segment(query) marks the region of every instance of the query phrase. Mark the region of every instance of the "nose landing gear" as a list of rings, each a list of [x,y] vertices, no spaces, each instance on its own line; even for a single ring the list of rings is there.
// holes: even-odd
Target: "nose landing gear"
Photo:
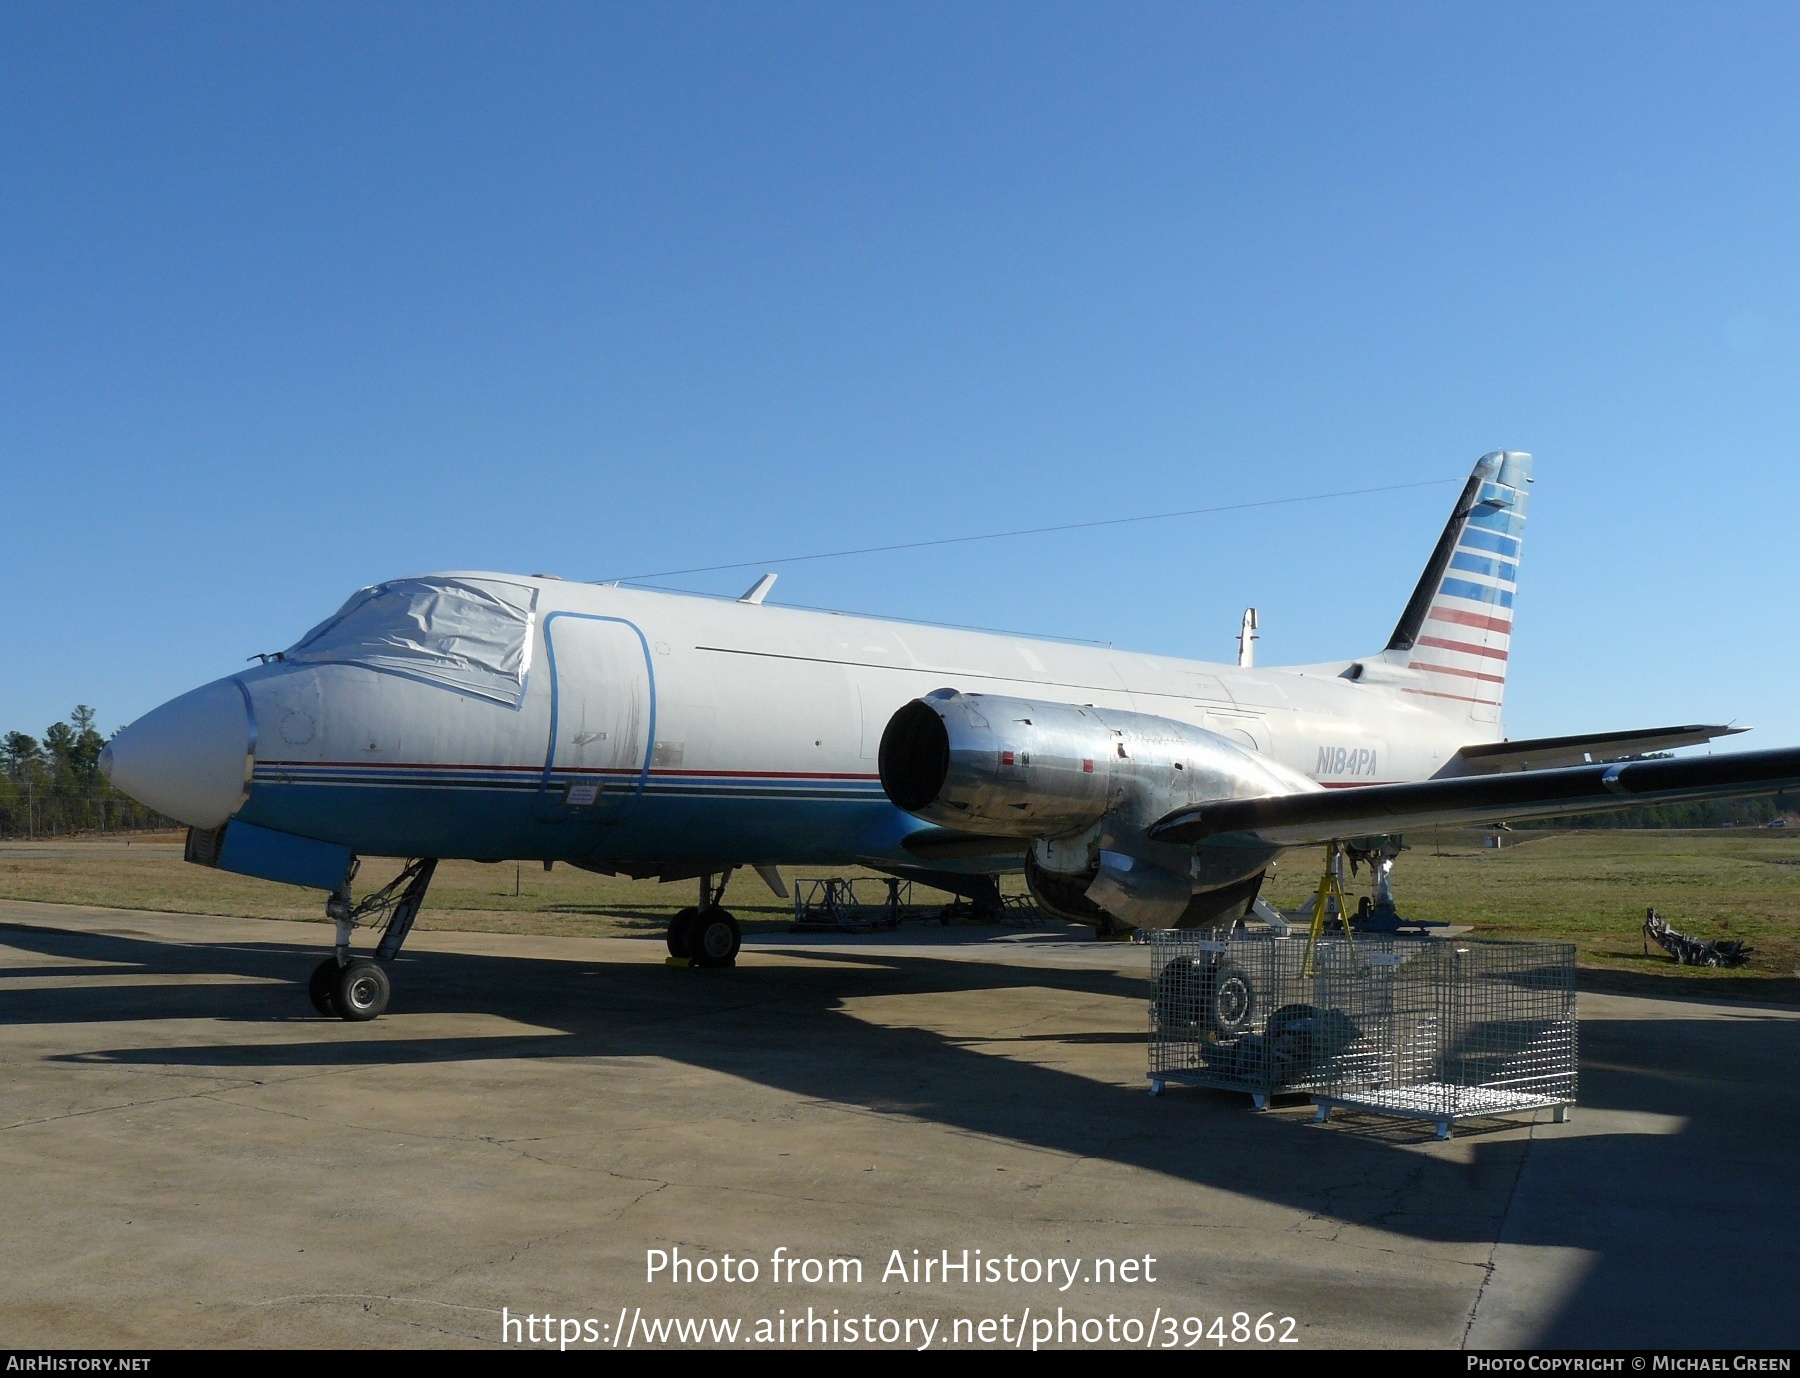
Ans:
[[[353,1022],[371,1021],[386,1011],[391,994],[391,983],[386,967],[398,954],[419,912],[437,863],[437,858],[412,859],[392,882],[353,905],[349,886],[361,862],[353,862],[342,886],[327,900],[327,915],[336,925],[336,951],[312,972],[308,985],[309,999],[319,1013]],[[385,914],[387,920],[373,959],[350,956],[350,938],[356,926],[370,924]]]

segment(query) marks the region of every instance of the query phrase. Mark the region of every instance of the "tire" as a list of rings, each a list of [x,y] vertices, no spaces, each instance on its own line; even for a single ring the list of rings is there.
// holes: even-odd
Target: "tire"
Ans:
[[[339,1013],[335,1003],[335,985],[339,970],[335,956],[326,959],[316,967],[309,978],[308,993],[312,1005],[320,1014],[330,1017],[338,1017]]]
[[[1287,1035],[1302,1034],[1309,1036],[1314,1032],[1320,1013],[1317,1007],[1306,1003],[1291,1003],[1277,1009],[1269,1018],[1266,1031],[1271,1038]]]
[[[1203,986],[1204,993],[1200,1013],[1205,1025],[1223,1039],[1237,1038],[1251,1030],[1256,1011],[1256,997],[1254,988],[1241,966],[1228,960],[1221,960],[1217,965],[1207,968],[1208,977]]]
[[[692,966],[703,968],[722,968],[734,965],[741,946],[741,933],[734,917],[726,910],[715,906],[698,914],[687,930],[688,954]]]
[[[338,971],[332,996],[339,1016],[349,1022],[363,1022],[375,1019],[387,1009],[391,993],[391,984],[386,971],[380,964],[366,958],[353,960]]]
[[[1158,1031],[1166,1034],[1191,1036],[1201,1028],[1201,1013],[1203,1001],[1209,989],[1208,978],[1210,968],[1188,959],[1178,959],[1167,964],[1159,975],[1154,1006],[1155,1025]]]
[[[1266,1028],[1266,1035],[1278,1065],[1287,1080],[1298,1081],[1315,1072],[1347,1049],[1362,1034],[1356,1023],[1340,1010],[1319,1008],[1307,1003],[1293,1003],[1279,1008],[1270,1015]]]
[[[694,919],[698,917],[699,909],[690,906],[677,912],[671,919],[666,938],[666,945],[671,956],[684,959],[688,957],[688,933]]]
[[[1290,1003],[1275,1010],[1270,1016],[1265,1027],[1265,1039],[1274,1071],[1274,1080],[1278,1089],[1286,1084],[1304,1079],[1321,1059],[1323,1052],[1318,1043],[1319,1013],[1317,1007],[1306,1003]]]

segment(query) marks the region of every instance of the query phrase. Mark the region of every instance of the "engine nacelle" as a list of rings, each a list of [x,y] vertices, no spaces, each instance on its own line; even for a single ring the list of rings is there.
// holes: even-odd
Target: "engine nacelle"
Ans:
[[[899,807],[928,822],[968,831],[1014,837],[1055,838],[1078,833],[1110,817],[1126,827],[1144,828],[1177,807],[1223,799],[1281,794],[1317,788],[1311,781],[1216,734],[1166,718],[1088,706],[965,693],[944,688],[903,706],[890,720],[879,746],[880,779],[889,798]]]
[[[1257,880],[1279,848],[1220,840],[1194,848],[1149,841],[1147,827],[1176,808],[1202,802],[1315,790],[1315,783],[1216,734],[1171,719],[1088,706],[963,693],[945,688],[903,706],[890,721],[880,743],[880,776],[890,801],[926,821],[968,832],[1033,839],[1026,875],[1041,905],[1065,918],[1092,919],[1102,911],[1137,926],[1162,927],[1232,917],[1251,901]]]

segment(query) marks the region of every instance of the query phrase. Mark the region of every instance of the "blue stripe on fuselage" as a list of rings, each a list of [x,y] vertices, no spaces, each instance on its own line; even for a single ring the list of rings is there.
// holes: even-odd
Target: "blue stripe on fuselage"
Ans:
[[[549,777],[548,793],[559,793],[571,782],[597,782],[604,788],[653,795],[714,795],[782,798],[800,796],[850,798],[885,797],[878,777],[856,775],[673,771],[642,772],[636,766],[623,768],[556,768]],[[357,762],[335,763],[258,763],[253,778],[260,783],[304,786],[395,787],[545,793],[545,783],[539,768],[456,766],[448,767]]]

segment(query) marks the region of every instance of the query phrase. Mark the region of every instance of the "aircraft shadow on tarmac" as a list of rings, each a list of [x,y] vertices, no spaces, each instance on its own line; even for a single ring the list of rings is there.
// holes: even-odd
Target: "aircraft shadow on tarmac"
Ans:
[[[706,973],[627,963],[419,951],[402,957],[396,972],[395,1013],[489,1013],[554,1033],[412,1039],[324,1020],[312,1011],[298,982],[320,951],[281,943],[176,944],[147,938],[3,925],[0,943],[66,961],[67,965],[0,968],[0,975],[74,978],[75,985],[10,990],[0,1004],[0,1024],[212,1019],[281,1027],[314,1024],[331,1038],[96,1050],[64,1057],[74,1063],[246,1068],[396,1065],[501,1058],[670,1058],[808,1098],[923,1119],[961,1131],[1109,1161],[1424,1241],[1477,1241],[1583,1249],[1598,1257],[1536,1338],[1542,1345],[1792,1346],[1800,1335],[1786,1292],[1800,1265],[1800,1216],[1791,1177],[1800,1101],[1790,1075],[1800,1060],[1800,1021],[1743,1010],[1723,1019],[1594,1020],[1584,1023],[1579,1128],[1595,1110],[1685,1118],[1680,1133],[1548,1133],[1534,1139],[1472,1137],[1470,1162],[1415,1150],[1423,1131],[1314,1128],[1290,1116],[1249,1114],[1242,1098],[1188,1090],[1152,1100],[1141,1082],[1111,1083],[989,1053],[927,1029],[875,1025],[843,1009],[855,997],[1031,987],[1144,999],[1149,983],[1110,971],[884,952],[849,955],[783,947],[782,956],[819,960]],[[1141,1043],[1141,1034],[1082,1032],[977,1039],[979,1043]]]

